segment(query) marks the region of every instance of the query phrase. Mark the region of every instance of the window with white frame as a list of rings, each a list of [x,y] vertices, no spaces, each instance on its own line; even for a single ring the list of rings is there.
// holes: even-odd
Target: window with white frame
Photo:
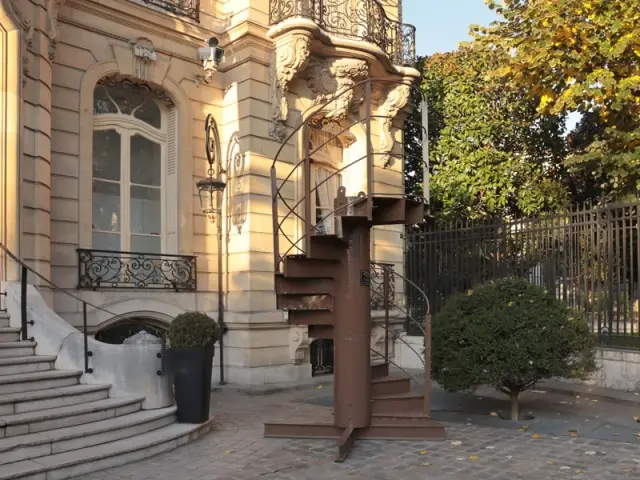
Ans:
[[[170,251],[175,223],[175,155],[174,141],[175,131],[175,109],[168,98],[146,86],[124,79],[110,78],[99,82],[94,91],[93,167],[92,190],[92,248],[99,250],[151,253],[159,254]]]

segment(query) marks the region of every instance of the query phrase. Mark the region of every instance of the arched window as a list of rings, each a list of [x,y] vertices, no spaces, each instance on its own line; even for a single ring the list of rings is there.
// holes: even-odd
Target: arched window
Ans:
[[[147,85],[135,83],[125,78],[111,77],[100,80],[94,91],[92,203],[92,249],[115,251],[127,251],[159,254],[173,250],[167,243],[167,235],[173,214],[166,208],[173,203],[175,208],[176,198],[170,199],[175,179],[168,176],[175,174],[174,142],[175,130],[175,110],[171,101],[162,91],[156,91]]]

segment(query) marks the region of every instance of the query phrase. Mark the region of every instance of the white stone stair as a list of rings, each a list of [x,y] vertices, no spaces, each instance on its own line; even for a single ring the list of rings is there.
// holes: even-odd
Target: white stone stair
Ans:
[[[54,356],[27,356],[25,357],[18,357],[0,358],[0,376],[5,375],[19,374],[53,370],[56,357]]]
[[[170,450],[211,430],[211,421],[201,425],[176,424],[176,407],[142,411],[143,396],[110,397],[111,385],[89,385],[80,383],[83,371],[76,370],[55,370],[56,356],[35,356],[36,342],[19,341],[19,329],[9,328],[9,315],[0,312],[0,479],[47,480],[64,479],[145,458]]]

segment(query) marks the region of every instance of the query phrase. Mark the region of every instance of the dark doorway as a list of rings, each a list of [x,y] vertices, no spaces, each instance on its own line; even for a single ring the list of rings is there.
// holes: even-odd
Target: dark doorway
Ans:
[[[334,372],[334,342],[330,339],[317,339],[310,343],[310,353],[312,369],[312,375],[315,376],[333,374]]]
[[[147,318],[129,318],[108,326],[96,333],[95,339],[101,342],[111,344],[122,344],[124,340],[136,334],[141,331],[145,331],[161,339],[166,340],[167,331],[167,327],[161,326],[160,322]]]

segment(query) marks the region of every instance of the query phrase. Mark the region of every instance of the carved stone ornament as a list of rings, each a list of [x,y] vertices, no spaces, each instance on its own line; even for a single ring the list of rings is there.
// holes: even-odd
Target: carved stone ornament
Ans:
[[[148,81],[151,80],[151,63],[157,61],[157,55],[152,41],[143,37],[141,37],[133,42],[131,42],[134,55],[134,73],[136,77],[144,81]]]
[[[390,167],[393,163],[393,158],[391,154],[395,144],[395,141],[392,132],[392,122],[399,112],[407,105],[411,88],[410,84],[403,83],[395,85],[387,92],[385,100],[379,108],[377,113],[381,131],[379,148],[382,153],[382,157],[385,167]]]
[[[372,327],[371,334],[371,347],[373,351],[383,355],[385,350],[384,344],[385,342],[385,326],[378,324]],[[372,353],[375,357],[379,357],[379,355],[376,355]]]
[[[57,38],[59,33],[58,20],[58,15],[60,6],[66,1],[64,0],[47,0],[47,12],[49,27],[48,35],[50,40],[49,53],[49,59],[52,60],[54,59],[56,52],[57,42]]]
[[[341,95],[334,101],[330,103],[331,99],[354,86],[354,85],[368,76],[368,67],[366,61],[349,58],[328,58],[323,60],[318,60],[311,62],[308,68],[307,82],[310,88],[317,95],[314,101],[314,105],[320,105],[329,102],[322,110],[326,118],[337,120],[346,118],[351,108],[354,97],[353,89]]]
[[[32,41],[35,31],[33,23],[27,16],[26,14],[18,5],[21,0],[0,0],[6,7],[7,13],[22,31],[23,40],[22,45],[22,79],[23,87],[26,83],[26,77],[29,72],[29,65],[28,48],[32,46]]]
[[[289,343],[290,359],[296,364],[301,364],[305,359],[309,350],[309,344],[308,329],[305,327],[291,327],[289,330]]]
[[[302,34],[294,34],[276,42],[273,59],[271,67],[272,109],[272,124],[269,134],[276,140],[283,141],[286,131],[284,125],[288,116],[288,101],[287,97],[289,85],[296,74],[304,69],[309,58],[310,37]]]

